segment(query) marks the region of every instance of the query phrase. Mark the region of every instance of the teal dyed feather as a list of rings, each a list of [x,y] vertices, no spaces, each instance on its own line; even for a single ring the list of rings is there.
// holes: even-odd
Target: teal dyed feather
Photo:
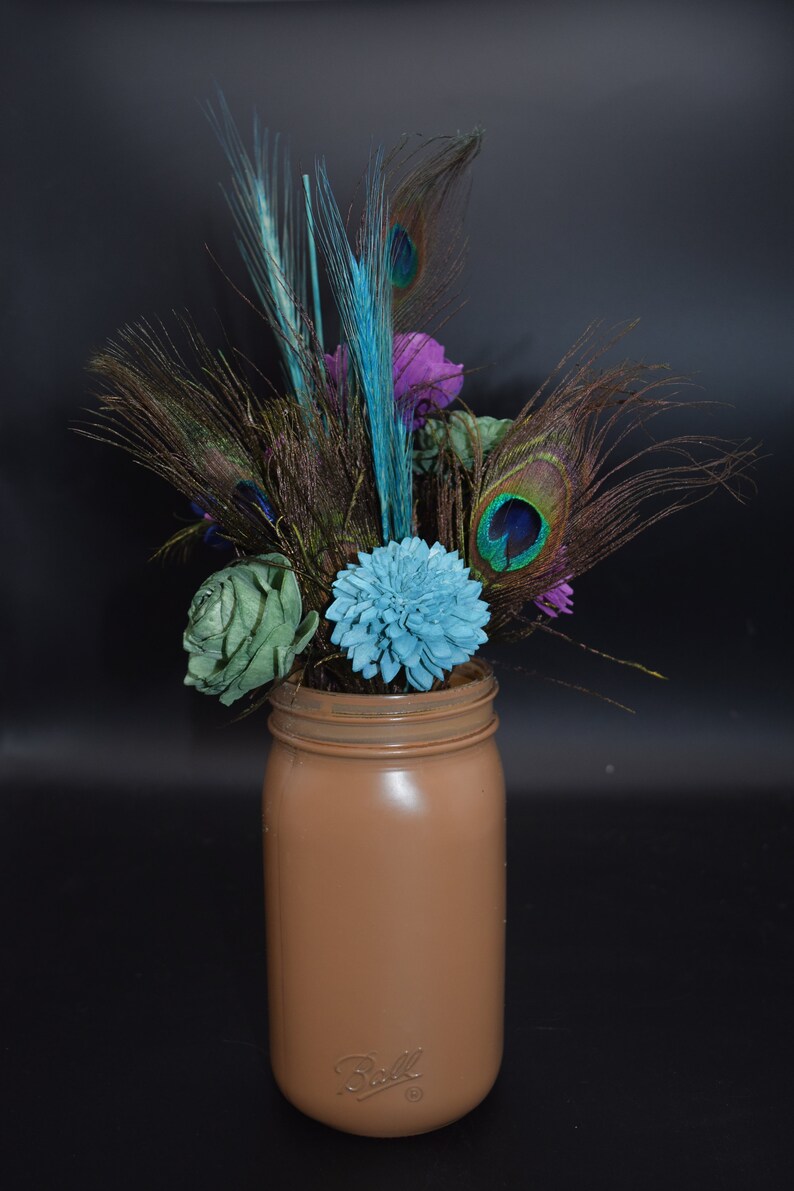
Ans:
[[[310,179],[305,173],[302,178],[308,239],[309,262],[310,268],[315,333],[318,347],[322,351],[323,343],[323,331],[316,247],[316,235],[311,198]]]
[[[348,346],[355,382],[364,399],[368,413],[376,485],[380,501],[383,543],[411,535],[412,507],[412,446],[409,426],[404,423],[393,397],[393,338],[390,265],[384,229],[389,224],[380,152],[371,162],[366,181],[365,206],[358,241],[358,256],[352,251],[341,215],[331,190],[324,164],[318,167],[319,236],[326,258],[328,276],[340,316],[342,335]]]
[[[237,226],[237,244],[267,318],[276,333],[287,377],[298,401],[309,403],[312,381],[307,355],[310,348],[311,335],[305,312],[307,270],[304,237],[299,230],[304,225],[294,221],[290,176],[286,153],[279,173],[280,152],[277,138],[271,155],[267,130],[262,131],[255,115],[253,133],[253,158],[248,154],[223,96],[218,94],[218,115],[208,104],[207,114],[232,169],[232,190],[225,194]]]

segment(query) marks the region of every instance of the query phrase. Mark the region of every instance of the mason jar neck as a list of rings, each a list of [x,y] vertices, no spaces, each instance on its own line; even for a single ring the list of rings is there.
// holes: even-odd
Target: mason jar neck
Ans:
[[[268,723],[272,735],[281,742],[299,749],[335,755],[355,755],[383,756],[450,751],[478,743],[494,733],[499,723],[492,706],[499,686],[490,667],[480,659],[473,659],[454,669],[444,690],[396,695],[365,695],[320,691],[301,685],[299,675],[278,686],[270,696],[272,711]]]

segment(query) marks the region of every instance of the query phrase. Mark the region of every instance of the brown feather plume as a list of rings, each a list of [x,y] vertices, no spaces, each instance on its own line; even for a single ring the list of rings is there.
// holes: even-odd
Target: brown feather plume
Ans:
[[[751,483],[746,473],[758,455],[755,446],[732,444],[714,436],[680,435],[658,439],[652,434],[654,419],[665,413],[692,406],[677,399],[672,391],[683,382],[662,369],[628,361],[602,368],[596,366],[612,343],[599,343],[591,330],[564,360],[556,374],[524,406],[507,435],[485,459],[476,441],[472,443],[473,465],[465,469],[450,448],[443,449],[440,472],[422,483],[422,515],[436,521],[440,540],[459,549],[483,585],[483,597],[491,604],[490,636],[506,635],[527,605],[562,581],[582,574],[652,524],[724,487],[740,500]]]
[[[480,150],[484,134],[480,128],[469,133],[432,138],[410,153],[403,155],[404,146],[394,151],[389,160],[389,246],[391,258],[393,287],[392,293],[394,328],[396,333],[427,329],[455,298],[450,291],[460,275],[464,262],[466,242],[463,233],[463,217],[468,194],[469,166]]]
[[[212,351],[191,323],[181,320],[193,361],[191,366],[163,328],[156,330],[145,324],[126,329],[90,366],[104,383],[97,420],[82,433],[121,447],[209,513],[241,556],[276,551],[285,554],[299,577],[306,607],[320,609],[327,603],[332,579],[357,552],[380,544],[380,515],[366,421],[361,401],[351,392],[342,403],[317,362],[313,405],[307,410],[288,397],[259,398],[239,368]],[[322,620],[316,645],[325,647],[330,629]]]

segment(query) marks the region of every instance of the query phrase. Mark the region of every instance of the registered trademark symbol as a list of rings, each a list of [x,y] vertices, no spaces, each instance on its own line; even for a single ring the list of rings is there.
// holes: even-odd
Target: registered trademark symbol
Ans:
[[[411,1102],[417,1102],[423,1098],[423,1090],[419,1087],[415,1086],[408,1089],[405,1094],[406,1099]]]

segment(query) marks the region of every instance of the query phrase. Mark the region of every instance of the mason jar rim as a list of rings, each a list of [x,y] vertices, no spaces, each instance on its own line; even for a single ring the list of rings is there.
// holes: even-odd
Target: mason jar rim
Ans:
[[[369,695],[322,691],[300,685],[298,675],[279,685],[270,695],[272,710],[268,723],[272,735],[284,743],[323,752],[340,748],[380,755],[403,751],[440,751],[485,739],[495,731],[498,721],[493,711],[493,702],[499,686],[489,664],[480,659],[471,659],[452,671],[450,684],[442,690],[394,695]]]

